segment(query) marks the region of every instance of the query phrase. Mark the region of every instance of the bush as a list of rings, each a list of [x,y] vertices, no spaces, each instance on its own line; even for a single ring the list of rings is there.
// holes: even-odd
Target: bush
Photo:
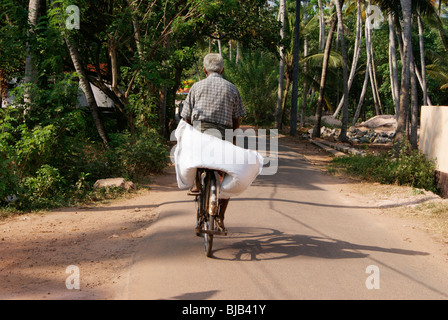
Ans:
[[[22,180],[21,185],[21,193],[19,193],[18,202],[20,207],[27,208],[31,207],[34,208],[45,208],[52,207],[59,204],[58,202],[61,197],[62,185],[64,181],[63,177],[60,175],[59,170],[48,165],[43,165],[37,172],[34,177],[28,177]]]
[[[152,173],[162,171],[169,161],[168,152],[163,140],[155,131],[147,129],[134,136],[128,132],[111,134],[111,150],[105,150],[100,142],[85,134],[89,115],[74,109],[67,108],[61,111],[60,119],[53,119],[53,124],[45,125],[19,122],[15,109],[0,110],[0,207],[23,211],[37,209],[43,209],[66,205],[85,200],[100,199],[106,196],[93,190],[93,183],[100,178],[121,177],[133,179]],[[107,196],[117,192],[108,192]]]
[[[111,148],[107,153],[108,164],[112,175],[120,176],[131,179],[137,176],[144,176],[150,173],[157,173],[162,171],[167,165],[169,152],[160,135],[153,130],[147,129],[142,132],[134,136],[127,131],[111,135]]]
[[[397,156],[393,156],[392,153],[383,153],[378,155],[368,154],[365,156],[353,155],[346,157],[334,159],[331,170],[336,170],[341,169],[347,173],[361,178],[367,181],[377,182],[385,184],[391,184],[406,185],[438,193],[434,180],[435,164],[429,160],[418,150],[410,150],[409,145],[405,144],[402,148]]]

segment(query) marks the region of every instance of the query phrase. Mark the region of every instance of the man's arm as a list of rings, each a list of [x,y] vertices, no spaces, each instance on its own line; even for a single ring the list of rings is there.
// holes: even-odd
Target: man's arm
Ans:
[[[233,130],[235,130],[239,128],[240,128],[240,126],[241,118],[234,118],[233,121]]]
[[[194,107],[194,97],[193,99],[194,93],[194,84],[184,101],[181,115],[182,119],[189,124],[192,125],[192,120],[191,120],[193,105]]]

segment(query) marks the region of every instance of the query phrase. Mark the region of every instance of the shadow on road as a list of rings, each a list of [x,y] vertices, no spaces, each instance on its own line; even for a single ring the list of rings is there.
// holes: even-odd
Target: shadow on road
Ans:
[[[301,256],[313,257],[327,259],[342,259],[365,258],[370,255],[365,251],[373,251],[404,255],[428,255],[428,253],[417,251],[394,248],[385,248],[376,246],[360,245],[332,238],[304,235],[286,234],[278,230],[265,228],[232,228],[230,238],[234,240],[240,238],[240,241],[232,241],[229,245],[216,249],[213,254],[213,259],[235,261],[254,261],[282,259]]]

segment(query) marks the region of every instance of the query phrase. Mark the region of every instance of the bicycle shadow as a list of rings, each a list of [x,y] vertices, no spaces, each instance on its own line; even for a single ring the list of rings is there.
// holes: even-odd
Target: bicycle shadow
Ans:
[[[429,255],[429,253],[417,251],[394,248],[385,248],[376,246],[362,245],[336,239],[324,237],[306,235],[286,234],[278,230],[265,228],[231,228],[228,238],[230,243],[214,250],[211,258],[218,260],[237,261],[259,261],[285,259],[301,256],[312,257],[326,259],[346,259],[365,258],[370,255],[365,251],[382,252],[404,255]],[[236,239],[242,239],[238,241],[233,241]]]

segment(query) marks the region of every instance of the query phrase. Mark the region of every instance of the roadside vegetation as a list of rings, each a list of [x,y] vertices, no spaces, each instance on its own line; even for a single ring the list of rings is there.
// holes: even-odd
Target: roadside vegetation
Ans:
[[[111,177],[121,177],[139,180],[151,173],[160,172],[168,162],[168,150],[162,138],[152,130],[143,130],[137,135],[132,135],[127,131],[111,134],[110,148],[106,149],[96,141],[91,129],[92,125],[88,114],[78,109],[61,107],[56,114],[39,114],[39,123],[32,125],[17,120],[20,109],[12,109],[0,110],[0,175],[0,204],[6,212],[46,209],[61,206],[68,206],[87,201],[95,201],[124,193],[120,188],[105,190],[92,188],[96,180]]]
[[[408,144],[404,143],[397,155],[394,151],[383,151],[378,153],[368,152],[364,155],[351,155],[344,157],[334,158],[332,162],[329,166],[329,172],[334,174],[341,173],[370,182],[376,182],[384,184],[410,186],[416,189],[421,189],[430,191],[436,194],[439,192],[435,185],[434,176],[435,164],[417,149],[412,150]]]

